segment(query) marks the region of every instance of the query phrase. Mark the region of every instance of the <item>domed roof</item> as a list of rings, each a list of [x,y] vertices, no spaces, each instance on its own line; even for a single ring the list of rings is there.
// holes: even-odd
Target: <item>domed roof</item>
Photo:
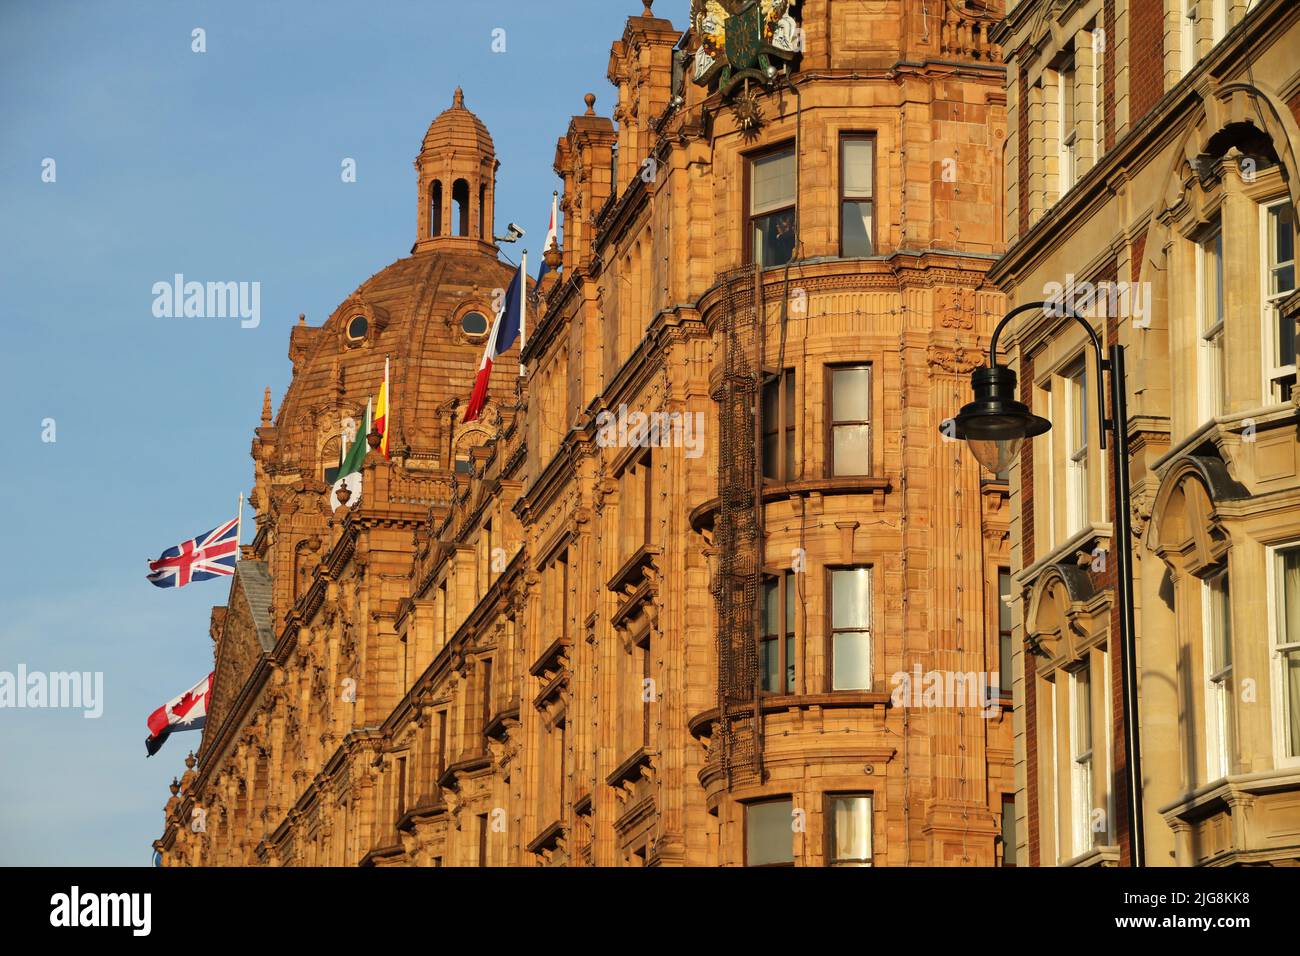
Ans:
[[[447,422],[445,403],[454,398],[468,400],[483,351],[483,334],[465,335],[459,318],[469,309],[490,317],[495,289],[507,286],[515,268],[476,248],[417,253],[392,263],[366,280],[336,308],[322,326],[299,325],[293,329],[290,346],[293,374],[275,420],[279,427],[278,464],[312,471],[322,440],[338,433],[340,416],[360,414],[383,383],[385,358],[391,358],[397,448],[409,445],[414,453],[445,457],[445,440],[438,437]],[[510,372],[504,369],[494,380],[492,390],[514,388]],[[359,338],[350,337],[349,329],[357,316],[367,319]],[[514,353],[500,356],[499,363],[518,371]]]
[[[423,141],[421,153],[458,148],[472,150],[488,156],[494,156],[494,144],[485,124],[471,111],[465,107],[462,88],[457,87],[454,92],[453,105],[436,117],[430,125]]]

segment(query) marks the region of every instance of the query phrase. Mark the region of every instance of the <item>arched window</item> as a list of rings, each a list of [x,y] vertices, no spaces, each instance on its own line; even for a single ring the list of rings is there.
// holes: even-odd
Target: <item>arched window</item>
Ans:
[[[429,217],[431,237],[436,237],[442,234],[442,186],[440,180],[435,180],[430,186],[430,213]]]
[[[488,229],[486,223],[485,214],[486,184],[480,184],[478,202],[478,220],[480,231],[480,238],[486,242],[489,238]]]
[[[454,182],[452,195],[453,207],[453,217],[457,230],[456,234],[460,236],[469,236],[468,218],[469,214],[469,187],[467,181],[463,179],[459,179]]]

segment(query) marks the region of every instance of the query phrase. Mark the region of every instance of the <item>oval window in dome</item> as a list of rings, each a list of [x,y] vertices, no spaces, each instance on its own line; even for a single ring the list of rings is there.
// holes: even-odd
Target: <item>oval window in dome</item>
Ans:
[[[481,335],[487,332],[488,328],[488,324],[486,318],[481,312],[473,311],[467,313],[462,317],[461,322],[462,330],[467,334],[473,336]]]
[[[365,316],[357,315],[351,319],[347,327],[347,337],[353,341],[359,341],[364,339],[368,330],[368,323]]]

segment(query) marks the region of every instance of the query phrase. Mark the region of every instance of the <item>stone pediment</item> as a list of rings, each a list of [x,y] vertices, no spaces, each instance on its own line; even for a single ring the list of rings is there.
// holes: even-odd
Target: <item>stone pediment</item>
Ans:
[[[266,562],[252,559],[243,559],[238,562],[232,582],[227,608],[214,608],[213,625],[215,672],[211,704],[204,733],[204,744],[218,736],[230,715],[232,707],[260,659],[272,651],[276,641],[272,620],[272,582]]]

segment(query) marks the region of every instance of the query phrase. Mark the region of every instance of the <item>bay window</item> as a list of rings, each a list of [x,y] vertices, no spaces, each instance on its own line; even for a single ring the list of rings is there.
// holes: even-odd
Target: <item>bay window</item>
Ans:
[[[750,867],[765,866],[794,866],[793,831],[793,802],[789,797],[746,804],[744,808],[745,830],[745,865]]]
[[[1232,676],[1233,664],[1229,579],[1227,569],[1222,569],[1203,581],[1203,605],[1205,670],[1206,676],[1206,740],[1207,782],[1227,776],[1231,769],[1233,706]]]
[[[868,794],[837,794],[829,797],[826,816],[827,822],[827,865],[833,867],[868,867],[872,865],[872,797]]]
[[[867,135],[849,135],[841,138],[841,257],[862,257],[875,255],[874,226],[874,137]]]
[[[1264,276],[1264,346],[1266,350],[1267,388],[1266,401],[1290,402],[1296,381],[1296,340],[1294,323],[1282,314],[1280,303],[1295,290],[1295,213],[1289,200],[1265,205],[1262,209]]]
[[[1281,762],[1288,763],[1300,759],[1300,544],[1275,550],[1272,554],[1274,569],[1273,593],[1274,615],[1273,655],[1275,671],[1274,685],[1277,702],[1274,709]]]
[[[796,579],[794,571],[786,571],[765,579],[763,601],[763,626],[759,649],[761,688],[765,692],[790,694],[796,692],[795,615],[796,599]]]
[[[829,380],[830,475],[834,477],[868,475],[871,467],[871,370],[869,364],[828,368]]]

